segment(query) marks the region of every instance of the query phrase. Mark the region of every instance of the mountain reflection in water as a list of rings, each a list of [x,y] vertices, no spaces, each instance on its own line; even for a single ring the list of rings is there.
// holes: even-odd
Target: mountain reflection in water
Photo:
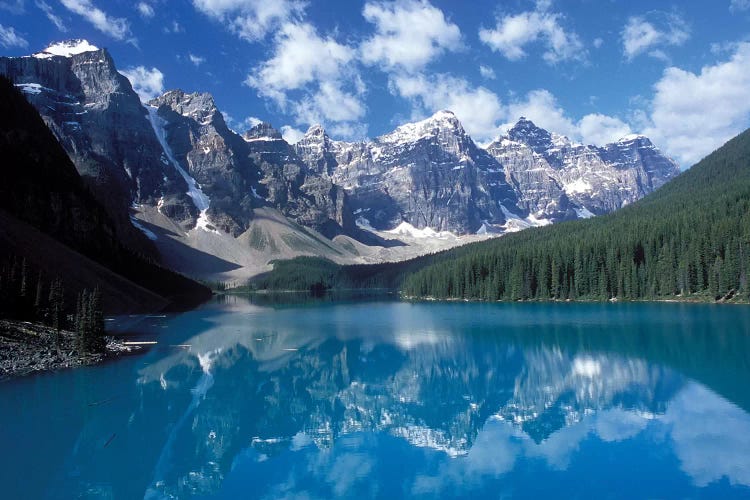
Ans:
[[[45,488],[46,496],[178,497],[201,496],[228,498],[330,497],[499,496],[741,497],[750,495],[750,360],[750,320],[744,308],[667,304],[416,304],[393,301],[323,302],[272,305],[230,296],[194,312],[163,318],[152,318],[135,327],[144,336],[158,336],[160,345],[147,354],[88,370],[62,373],[36,379],[34,387],[58,393],[65,401],[102,399],[102,388],[120,394],[114,402],[87,409],[85,418],[71,427],[77,435],[65,454],[60,473]],[[114,428],[118,437],[103,448]]]

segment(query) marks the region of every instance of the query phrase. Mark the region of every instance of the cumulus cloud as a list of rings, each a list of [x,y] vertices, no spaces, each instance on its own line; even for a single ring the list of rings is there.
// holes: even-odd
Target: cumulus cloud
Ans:
[[[425,0],[405,0],[397,2],[369,2],[364,6],[363,13],[364,18],[375,26],[375,34],[363,42],[360,48],[363,63],[381,65],[389,70],[397,69],[411,71],[421,68],[446,51],[455,51],[461,48],[461,34],[457,25],[447,20],[442,11]]]
[[[319,35],[312,25],[305,23],[285,23],[276,35],[272,57],[264,62],[244,80],[247,85],[257,90],[260,96],[270,99],[283,111],[293,114],[298,124],[353,122],[362,118],[365,113],[363,98],[365,87],[356,69],[356,52],[353,48],[338,42],[331,37]]]
[[[712,65],[703,67],[698,74],[675,67],[667,68],[658,82],[654,85],[655,95],[650,105],[647,130],[643,131],[685,167],[693,164],[741,131],[750,126],[750,86],[750,43],[740,43],[729,60]]]
[[[67,32],[67,28],[64,23],[60,17],[56,15],[54,11],[50,5],[43,1],[37,1],[35,4],[39,9],[43,11],[48,20],[56,26],[59,31],[63,32]]]
[[[293,144],[304,138],[305,132],[301,130],[297,129],[292,126],[288,125],[282,126],[280,131],[283,137],[289,144]]]
[[[164,90],[163,80],[164,76],[161,71],[154,67],[148,69],[143,66],[137,66],[120,71],[130,82],[136,92],[139,96],[142,102],[146,102],[162,94]]]
[[[13,27],[6,27],[0,24],[0,45],[6,48],[17,47],[24,48],[28,46],[27,40],[17,33]]]
[[[577,121],[568,115],[551,92],[545,89],[538,89],[528,93],[524,98],[510,102],[507,106],[507,116],[508,122],[503,128],[511,127],[521,116],[528,118],[538,126],[552,132],[558,133],[585,144],[602,145],[613,142],[632,132],[630,126],[619,118],[600,114],[587,114]]]
[[[95,6],[91,0],[60,0],[63,6],[72,12],[82,17],[91,24],[98,30],[118,40],[123,40],[129,35],[129,25],[126,19],[122,18],[115,18],[108,15],[103,11]]]
[[[495,28],[482,28],[479,32],[479,39],[494,51],[498,52],[511,61],[517,61],[527,56],[525,47],[533,43],[540,41],[545,48],[543,58],[547,63],[552,64],[569,60],[583,60],[587,56],[584,46],[577,33],[567,31],[562,27],[563,15],[549,11],[552,2],[539,0],[536,5],[536,10],[498,17]]]
[[[546,89],[538,89],[529,92],[524,98],[514,100],[508,104],[506,116],[508,123],[504,128],[511,126],[521,117],[525,117],[532,121],[538,126],[552,132],[564,135],[577,140],[579,136],[578,130],[572,119],[568,117],[554,95]]]
[[[304,2],[295,0],[193,0],[193,4],[197,10],[225,24],[230,30],[241,38],[250,41],[256,41],[262,39],[272,30],[293,19],[304,10]]]
[[[750,0],[731,0],[730,5],[730,11],[734,12],[738,11],[742,11],[750,9]]]
[[[453,111],[461,122],[467,132],[479,141],[484,141],[492,138],[498,134],[498,122],[503,116],[503,106],[497,95],[484,87],[474,87],[468,81],[445,74],[437,74],[429,77],[421,75],[396,75],[390,79],[391,92],[410,101],[413,107],[413,117],[446,109]]]
[[[602,145],[613,142],[633,132],[630,126],[619,118],[596,113],[585,115],[578,123],[579,134],[582,141],[586,144]]]
[[[677,14],[666,14],[658,12],[649,13],[650,20],[642,16],[630,17],[622,33],[622,41],[624,54],[628,61],[643,53],[659,58],[667,58],[662,49],[666,46],[680,46],[690,38],[690,30],[686,22]]]
[[[155,13],[153,7],[149,4],[145,2],[139,2],[136,7],[139,13],[143,18],[148,19],[154,17]]]

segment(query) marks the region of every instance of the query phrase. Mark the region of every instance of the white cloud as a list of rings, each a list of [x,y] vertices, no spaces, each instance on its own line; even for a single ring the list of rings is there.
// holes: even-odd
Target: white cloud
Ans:
[[[738,11],[742,11],[750,9],[750,0],[731,0],[730,5],[730,11],[734,12]]]
[[[676,14],[667,14],[655,12],[648,15],[653,19],[648,20],[641,16],[630,17],[622,33],[622,38],[624,54],[628,61],[643,53],[648,51],[651,56],[663,59],[667,58],[664,52],[657,47],[672,46],[680,46],[690,38],[690,30],[686,22]]]
[[[354,58],[354,52],[350,47],[340,44],[329,37],[323,38],[318,35],[311,24],[285,24],[277,35],[273,57],[262,64],[247,80],[248,85],[256,88],[263,94],[274,96],[287,90],[298,89],[317,80],[335,79]]]
[[[139,96],[142,102],[146,102],[162,94],[164,90],[163,80],[164,76],[161,71],[154,67],[149,70],[143,66],[137,66],[120,71],[130,82],[136,92]]]
[[[694,484],[703,487],[727,477],[730,484],[750,486],[750,465],[747,459],[750,446],[750,419],[747,413],[700,385],[693,383],[688,385],[671,401],[664,417],[664,421],[672,426],[670,435],[681,467],[692,479]]]
[[[484,65],[480,65],[479,69],[480,73],[483,78],[488,79],[494,80],[496,77],[496,75],[493,69],[489,67]]]
[[[233,33],[248,41],[256,41],[262,39],[268,33],[284,23],[293,19],[304,10],[304,2],[295,0],[192,0],[195,8],[207,15],[226,24]]]
[[[508,104],[506,115],[508,125],[512,125],[522,116],[527,118],[540,127],[552,132],[567,136],[575,140],[579,140],[579,132],[578,128],[571,118],[569,118],[552,93],[544,89],[537,89],[528,93],[524,99],[514,101]]]
[[[67,32],[67,28],[64,23],[60,17],[56,15],[54,11],[50,5],[43,1],[37,1],[36,4],[37,7],[44,12],[49,21],[55,25],[59,31],[63,32]]]
[[[188,56],[189,60],[197,67],[201,65],[201,64],[205,62],[205,58],[189,53]]]
[[[155,14],[154,10],[152,6],[145,2],[139,2],[137,5],[137,9],[140,15],[144,18],[148,19],[153,18]]]
[[[461,34],[457,25],[448,21],[441,10],[433,6],[425,0],[404,0],[396,2],[369,2],[364,6],[363,13],[364,18],[375,26],[376,33],[361,44],[360,50],[363,62],[370,65],[379,64],[390,70],[398,68],[404,70],[411,71],[421,68],[446,51],[455,51],[461,48]]]
[[[356,69],[356,52],[353,48],[339,43],[332,38],[320,36],[312,25],[305,23],[286,23],[275,36],[273,55],[248,76],[244,83],[258,91],[259,95],[270,99],[283,111],[294,114],[297,124],[323,123],[328,124],[357,121],[366,114],[363,99],[365,87]]]
[[[740,43],[729,60],[701,68],[700,73],[694,73],[675,67],[666,68],[662,77],[654,86],[655,94],[650,106],[648,120],[649,126],[644,132],[684,166],[690,166],[750,125],[750,70],[750,43]]]
[[[585,115],[578,123],[579,135],[584,144],[604,145],[613,142],[633,132],[629,125],[618,118],[596,113]]]
[[[596,38],[593,40],[593,44],[596,49],[597,49],[601,48],[604,43],[604,40],[601,38]]]
[[[24,48],[28,46],[28,42],[20,35],[17,33],[13,27],[6,27],[0,24],[0,45],[6,48],[17,47]]]
[[[453,111],[461,122],[465,129],[472,137],[480,142],[494,138],[498,132],[498,122],[504,115],[503,107],[497,95],[483,87],[474,87],[466,80],[443,74],[438,74],[430,77],[423,75],[410,76],[402,75],[397,75],[391,78],[390,84],[392,92],[411,101],[413,108],[412,116],[418,116],[426,112],[432,113],[442,109],[447,109]]]
[[[524,99],[514,101],[508,104],[506,117],[508,122],[503,128],[511,127],[521,116],[528,118],[538,126],[552,132],[564,135],[575,141],[601,146],[615,141],[632,132],[631,126],[618,118],[601,114],[589,114],[576,121],[567,114],[557,101],[554,95],[545,89],[538,89],[528,93]]]
[[[566,31],[561,24],[563,17],[560,13],[549,12],[551,1],[538,1],[534,11],[529,11],[514,15],[507,15],[498,18],[494,29],[481,28],[479,32],[479,39],[494,51],[498,52],[511,61],[516,61],[527,57],[525,46],[541,40],[546,50],[542,56],[549,65],[568,60],[583,60],[587,57],[584,45],[576,33]]]
[[[98,30],[118,40],[123,40],[129,35],[129,25],[126,19],[111,17],[93,4],[91,0],[60,0],[63,6],[72,12],[79,15],[89,22]]]
[[[289,144],[293,144],[304,138],[305,132],[301,130],[297,129],[292,126],[288,125],[281,126],[281,132],[282,136]]]

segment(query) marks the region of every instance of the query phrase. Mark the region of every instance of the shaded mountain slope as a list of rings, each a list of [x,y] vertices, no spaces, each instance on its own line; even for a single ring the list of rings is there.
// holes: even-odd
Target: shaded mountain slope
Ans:
[[[6,212],[3,216],[4,238],[0,253],[21,257],[34,254],[38,268],[50,276],[63,273],[69,268],[70,278],[82,288],[92,288],[108,282],[109,295],[104,297],[110,312],[159,309],[170,302],[188,303],[211,296],[208,289],[180,275],[165,269],[135,254],[120,242],[119,226],[112,221],[107,211],[94,197],[82,180],[68,156],[34,108],[6,78],[0,78],[0,157],[4,158],[0,171],[3,181],[0,185],[0,208]],[[67,251],[50,251],[53,246],[49,239],[41,237],[35,230],[68,247]],[[122,277],[118,280],[90,266],[93,262]],[[72,263],[80,261],[81,275],[76,277]],[[117,298],[121,293],[132,297],[120,303]],[[121,291],[117,282],[130,281]]]

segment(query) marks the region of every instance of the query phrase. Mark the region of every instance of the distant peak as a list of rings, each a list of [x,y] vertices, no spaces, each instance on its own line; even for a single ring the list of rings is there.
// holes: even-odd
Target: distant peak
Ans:
[[[520,116],[516,123],[511,129],[538,129],[540,128],[532,121],[524,116]]]
[[[86,52],[99,51],[99,48],[91,44],[87,40],[81,39],[73,39],[59,42],[50,45],[41,52],[34,54],[34,57],[41,58],[46,58],[54,56],[58,56],[69,57]]]
[[[313,136],[321,136],[321,137],[326,135],[326,132],[324,128],[321,124],[315,124],[311,126],[310,126],[305,134],[306,137]]]
[[[619,139],[617,142],[621,143],[626,142],[631,142],[643,139],[648,139],[647,137],[641,134],[628,134]]]
[[[433,114],[432,118],[435,119],[455,118],[455,114],[452,111],[448,110],[439,110]]]
[[[264,122],[260,122],[252,127],[243,134],[243,138],[245,141],[264,140],[272,139],[277,140],[283,139],[281,133],[274,128],[270,123]]]

